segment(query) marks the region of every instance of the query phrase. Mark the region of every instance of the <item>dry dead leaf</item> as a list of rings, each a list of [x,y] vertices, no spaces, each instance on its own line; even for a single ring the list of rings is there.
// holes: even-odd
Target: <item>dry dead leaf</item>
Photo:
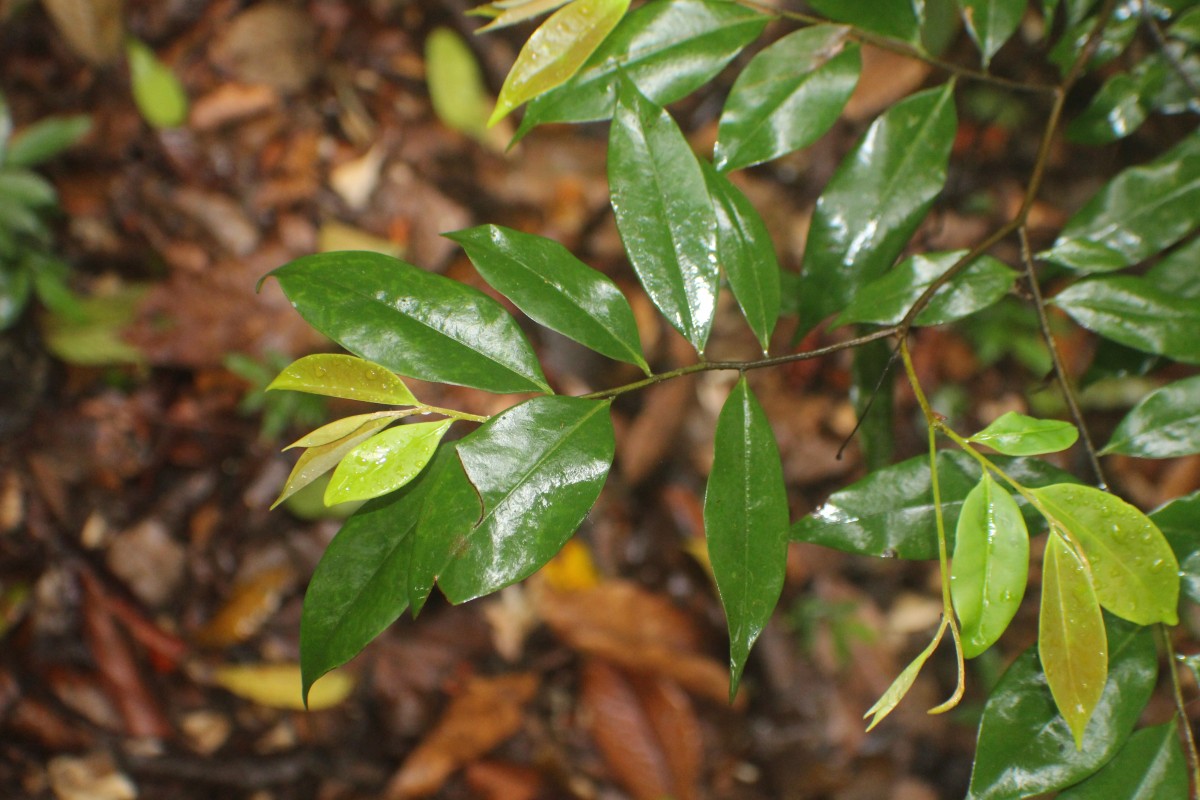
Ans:
[[[923,61],[869,45],[862,45],[862,72],[855,91],[846,105],[843,113],[846,118],[857,122],[869,119],[919,87],[931,71],[931,67]]]
[[[51,760],[48,766],[48,776],[51,787],[58,800],[135,800],[138,795],[137,788],[129,777],[118,771],[111,757],[105,752],[97,752],[82,757],[68,756],[59,756]]]
[[[647,390],[641,411],[620,437],[617,450],[620,454],[617,463],[624,480],[632,485],[646,479],[656,470],[661,468],[668,457],[677,447],[677,438],[688,415],[688,411],[695,399],[695,379],[689,376],[656,385]]]
[[[79,55],[95,65],[103,65],[114,61],[120,53],[124,29],[123,20],[123,0],[43,0],[43,4],[67,44]]]
[[[300,92],[319,71],[316,44],[317,32],[312,18],[305,10],[280,2],[268,2],[256,5],[240,13],[217,38],[212,47],[212,59],[244,82],[266,84],[285,94]]]
[[[269,86],[261,84],[243,84],[228,81],[199,98],[191,105],[188,127],[198,132],[210,131],[232,123],[247,119],[277,107],[280,101],[278,93]]]
[[[279,607],[284,591],[289,588],[295,577],[294,571],[285,565],[263,570],[236,586],[222,607],[194,636],[196,643],[206,647],[222,648],[245,641],[254,635]]]
[[[485,800],[533,800],[541,794],[543,787],[541,775],[535,770],[526,766],[496,761],[479,761],[467,766],[465,775],[467,783],[476,796]]]

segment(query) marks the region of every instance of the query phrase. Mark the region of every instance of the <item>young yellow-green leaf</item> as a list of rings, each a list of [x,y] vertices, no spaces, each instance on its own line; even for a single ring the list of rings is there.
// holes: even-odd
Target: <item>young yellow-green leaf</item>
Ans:
[[[1001,453],[1014,456],[1026,456],[1057,452],[1071,447],[1078,438],[1078,431],[1074,425],[1066,421],[1037,419],[1017,412],[1007,412],[995,420],[983,430],[970,437],[969,441],[987,446]]]
[[[872,717],[866,731],[869,731],[890,714],[908,692],[922,668],[935,651],[941,639],[936,637],[897,677],[884,693],[868,711],[864,714],[864,718]]]
[[[1108,669],[1107,638],[1091,572],[1057,530],[1052,528],[1044,557],[1041,606],[1039,618],[1039,655],[1050,691],[1060,712],[1070,727],[1078,750],[1082,750],[1085,729],[1104,691]]]
[[[298,447],[309,448],[328,444],[345,437],[360,429],[363,425],[371,421],[386,418],[399,419],[417,412],[415,408],[405,411],[382,411],[341,418],[312,431],[284,448],[286,450]]]
[[[1120,422],[1102,452],[1129,455],[1144,458],[1172,458],[1200,453],[1200,376],[1193,376],[1168,385],[1152,392],[1140,401]]]
[[[438,27],[431,32],[425,43],[426,80],[433,109],[439,120],[448,127],[472,137],[481,137],[485,132],[492,101],[485,87],[482,72],[471,48],[457,33],[446,27]]]
[[[334,471],[325,493],[326,506],[354,500],[365,500],[385,494],[403,486],[417,476],[431,459],[441,439],[454,420],[447,419],[442,421],[402,425],[382,432],[358,445],[345,456]]]
[[[964,657],[974,658],[989,648],[1002,634],[1020,606],[1028,576],[1029,548],[1028,532],[1019,507],[1010,494],[985,473],[964,503],[958,520],[953,555],[950,586],[954,607],[960,620]]]
[[[1053,526],[1064,530],[1082,549],[1088,561],[1096,595],[1105,609],[1136,624],[1147,625],[1160,622],[1172,625],[1177,624],[1177,608],[1180,583],[1178,562],[1169,544],[1157,526],[1142,512],[1114,495],[1094,488],[1080,485],[1058,484],[1029,490],[1045,510]]]
[[[959,0],[969,33],[979,48],[984,66],[988,65],[992,57],[1017,29],[1026,10],[1027,0]]]
[[[488,125],[493,125],[521,104],[562,84],[574,75],[618,23],[628,8],[630,0],[574,0],[550,16],[530,37],[519,54],[505,81]]]
[[[338,354],[316,354],[301,358],[289,365],[267,386],[267,390],[290,390],[368,402],[401,406],[419,405],[417,401],[400,378],[384,367],[354,356]]]
[[[1173,720],[1164,724],[1141,729],[1133,734],[1113,759],[1092,776],[1057,795],[1057,800],[1163,800],[1167,798],[1184,798],[1188,795],[1189,781],[1187,765],[1180,745],[1177,723]]]
[[[468,14],[493,17],[491,22],[479,29],[476,33],[483,33],[510,26],[531,18],[555,10],[570,0],[520,0],[520,2],[509,2],[505,0],[496,2],[469,10]]]
[[[167,128],[179,126],[186,120],[188,108],[187,97],[178,79],[168,67],[162,63],[148,46],[137,39],[128,38],[125,49],[130,69],[133,96],[140,113],[147,122],[156,128]]]
[[[727,618],[730,638],[730,698],[734,697],[751,647],[766,625],[782,591],[786,568],[788,540],[788,503],[778,448],[769,422],[743,375],[734,387],[721,410],[715,430],[713,462],[704,499],[704,522],[709,556],[713,574]]]
[[[322,475],[335,467],[343,457],[359,444],[374,435],[394,421],[394,417],[386,416],[366,420],[343,437],[325,444],[307,448],[298,459],[279,496],[272,505],[272,509]]]

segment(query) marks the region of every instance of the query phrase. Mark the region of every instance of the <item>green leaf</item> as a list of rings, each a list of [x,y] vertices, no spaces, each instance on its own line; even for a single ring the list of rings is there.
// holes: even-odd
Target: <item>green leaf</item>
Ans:
[[[31,209],[41,209],[52,208],[57,205],[57,192],[51,183],[36,173],[23,169],[0,168],[0,195],[11,201]]]
[[[582,262],[558,242],[496,225],[486,225],[444,235],[462,245],[482,277],[535,321],[609,358],[637,365],[648,374],[649,369],[642,352],[636,321],[628,301],[611,280]]]
[[[792,526],[792,540],[805,541],[857,554],[912,559],[934,559],[938,557],[935,517],[928,456],[918,456],[872,473],[848,487],[835,493],[817,510]],[[982,476],[978,462],[962,451],[940,451],[937,456],[940,491],[947,534],[953,531],[966,498]],[[1076,480],[1071,476],[1038,459],[1010,458],[1001,456],[992,458],[993,463],[1022,485],[1037,486]],[[1022,498],[1017,499],[1028,524],[1041,518]]]
[[[32,288],[31,276],[27,270],[20,268],[12,268],[0,262],[0,331],[5,330],[15,324],[28,303]]]
[[[1014,456],[1028,456],[1062,451],[1072,446],[1078,438],[1078,429],[1072,424],[1066,421],[1038,419],[1015,412],[1007,412],[995,420],[983,430],[970,437],[968,441],[984,445],[1004,454]]]
[[[1162,532],[1175,554],[1180,566],[1181,588],[1184,594],[1194,602],[1200,604],[1200,536],[1196,535],[1200,528],[1200,491],[1175,499],[1151,513],[1149,517]]]
[[[950,585],[954,608],[960,620],[964,654],[968,659],[978,656],[998,640],[1019,608],[1025,591],[1028,574],[1029,550],[1028,532],[1019,507],[1008,492],[985,474],[964,501],[957,524]]]
[[[1168,294],[1144,279],[1130,274],[1085,280],[1074,284],[1056,295],[1051,302],[1066,312],[1079,324],[1109,339],[1142,351],[1166,356],[1188,363],[1200,363],[1200,338],[1195,334],[1200,328],[1200,305],[1195,299]]]
[[[921,11],[924,3],[911,0],[809,0],[808,5],[832,19],[860,27],[890,37],[903,40],[915,45],[920,45]]]
[[[551,392],[531,347],[514,319],[494,300],[478,290],[382,254],[369,252],[330,252],[302,257],[272,271],[293,305],[312,326],[353,353],[403,375],[427,381],[457,384],[499,393]]]
[[[1027,6],[1027,0],[959,0],[968,31],[980,50],[984,67],[989,64],[992,57],[1019,27]]]
[[[402,380],[380,365],[352,356],[337,354],[316,354],[301,358],[289,365],[267,386],[265,390],[289,390],[375,403],[403,406],[419,404]]]
[[[716,169],[725,172],[764,162],[812,144],[834,124],[857,84],[861,65],[858,45],[847,40],[849,29],[843,26],[818,25],[793,32],[759,52],[740,73],[731,90],[721,115],[714,152]]]
[[[1144,513],[1114,495],[1089,486],[1059,484],[1029,489],[1043,508],[1053,527],[1058,527],[1081,548],[1089,563],[1100,604],[1114,614],[1137,624],[1148,625],[1158,622],[1176,625],[1179,587],[1178,563],[1164,535]]]
[[[702,353],[715,316],[719,277],[717,258],[717,223],[702,170],[681,131],[667,112],[645,98],[630,81],[623,78],[609,139],[608,166],[611,201],[620,235],[635,271],[653,303],[676,328]]]
[[[460,444],[469,440],[474,433],[452,446],[441,448],[433,464],[420,479],[430,485],[417,522],[407,581],[407,592],[414,619],[423,607],[433,587],[452,560],[465,547],[466,538],[483,514],[481,498],[465,472],[458,450]]]
[[[1038,642],[1039,656],[1048,686],[1056,704],[1071,730],[1078,751],[1082,751],[1086,727],[1099,702],[1105,687],[1108,669],[1107,643],[1104,622],[1089,568],[1055,529],[1051,530],[1044,558]]]
[[[745,318],[758,340],[764,354],[768,351],[771,336],[780,313],[781,303],[780,269],[769,233],[756,209],[738,188],[706,162],[701,163],[717,222],[717,246],[718,258]]]
[[[1145,273],[1144,278],[1161,291],[1178,296],[1193,298],[1200,298],[1200,269],[1195,268],[1200,262],[1200,237],[1197,237],[1173,250],[1156,263]]]
[[[88,297],[80,300],[77,315],[66,316],[54,314],[42,316],[42,335],[47,348],[57,357],[71,364],[97,366],[120,364],[137,364],[144,361],[143,353],[123,339],[123,329],[133,321],[147,287],[131,284],[119,287],[113,293]]]
[[[714,455],[704,500],[704,522],[711,567],[728,622],[730,641],[730,699],[734,697],[751,647],[766,625],[778,601],[785,578],[788,542],[788,503],[778,448],[769,421],[743,375],[731,391],[718,417],[714,439]]]
[[[130,37],[126,42],[125,49],[130,69],[132,89],[135,102],[143,118],[151,125],[157,128],[169,128],[181,125],[187,120],[188,100],[181,83],[171,70],[163,64],[145,43]]]
[[[75,144],[91,130],[91,118],[85,115],[51,117],[37,121],[13,136],[8,145],[7,154],[0,158],[0,164],[10,167],[31,167],[46,161]]]
[[[934,280],[951,268],[967,251],[961,250],[941,253],[918,254],[908,258],[882,276],[862,286],[837,320],[836,325],[863,322],[889,325],[899,323],[915,302]],[[917,325],[940,325],[963,318],[994,304],[1009,292],[1017,273],[997,259],[986,255],[978,258],[952,281],[939,289],[915,319]]]
[[[1095,95],[1086,109],[1070,123],[1066,131],[1069,139],[1083,144],[1098,145],[1109,143],[1130,135],[1140,127],[1149,114],[1149,105],[1154,95],[1160,92],[1165,82],[1165,70],[1143,61],[1133,73],[1119,73],[1109,78]]]
[[[852,152],[843,160],[817,202],[808,236],[801,278],[801,331],[808,331],[831,314],[843,310],[862,286],[883,274],[901,253],[945,183],[947,164],[956,129],[952,82],[899,101],[874,122]]]
[[[922,668],[935,651],[940,641],[939,637],[932,640],[926,648],[914,658],[896,678],[888,688],[863,716],[872,718],[867,727],[868,732],[886,718],[903,699],[911,688]]]
[[[283,449],[287,450],[297,447],[303,447],[307,448],[329,444],[353,433],[370,421],[386,418],[397,419],[415,412],[415,409],[406,412],[388,411],[382,411],[345,417],[326,424],[295,441]]]
[[[565,4],[569,0],[525,0],[521,2],[508,2],[502,1],[472,9],[465,13],[482,16],[488,16],[495,15],[491,22],[476,31],[476,33],[484,33],[513,25],[531,18],[551,11]]]
[[[366,500],[391,492],[410,482],[424,469],[453,420],[447,419],[442,421],[401,425],[382,432],[359,444],[345,456],[335,469],[325,493],[325,504],[330,505],[355,500]]]
[[[608,402],[562,397],[537,397],[498,415],[457,445],[463,467],[483,503],[484,513],[464,541],[455,546],[453,558],[437,581],[443,592],[452,603],[460,603],[489,593],[527,577],[552,558],[576,530],[597,499],[611,466],[615,446]]]
[[[1146,458],[1172,458],[1200,453],[1200,376],[1193,376],[1157,389],[1145,397],[1121,420],[1108,443],[1101,452],[1105,454],[1120,454]]]
[[[617,94],[617,75],[622,71],[646,97],[661,105],[676,101],[708,82],[762,31],[771,18],[744,6],[724,0],[653,0],[627,15],[569,82],[532,100],[517,133],[518,139],[538,124],[557,122],[583,122],[610,118],[613,112]]]
[[[1169,247],[1200,225],[1200,133],[1193,133],[1169,151],[1148,164],[1127,169],[1120,173],[1069,220],[1052,248],[1039,254],[1039,258],[1082,272],[1111,271],[1133,265]]]
[[[293,468],[280,494],[272,504],[272,510],[289,497],[310,484],[316,479],[336,466],[346,454],[393,422],[396,417],[388,416],[363,415],[367,419],[361,419],[361,424],[345,433],[342,437],[326,443],[309,447],[299,458]]]
[[[536,29],[522,48],[502,87],[496,106],[488,121],[489,127],[525,102],[561,85],[577,72],[622,18],[629,6],[629,0],[574,0],[554,13]]]
[[[988,698],[979,730],[974,766],[967,800],[1005,800],[1035,796],[1074,784],[1091,774],[1115,755],[1127,740],[1153,690],[1159,670],[1152,631],[1110,618],[1105,620],[1107,629],[1108,679],[1085,733],[1082,750],[1076,749],[1073,733],[1054,705],[1035,648],[1030,648],[1012,664]]]
[[[485,86],[482,72],[471,48],[456,32],[446,27],[436,27],[425,41],[426,81],[432,106],[439,120],[448,127],[475,138],[482,137],[486,129],[492,100]]]
[[[1135,731],[1116,755],[1094,775],[1059,794],[1057,800],[1111,800],[1116,797],[1125,800],[1160,800],[1164,798],[1184,798],[1188,794],[1189,780],[1186,762],[1180,744],[1177,724],[1174,720],[1164,724]]]

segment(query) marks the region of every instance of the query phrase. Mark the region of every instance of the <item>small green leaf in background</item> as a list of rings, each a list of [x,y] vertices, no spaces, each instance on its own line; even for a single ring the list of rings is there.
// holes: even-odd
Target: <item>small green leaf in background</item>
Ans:
[[[490,127],[523,103],[560,85],[574,75],[618,23],[628,8],[630,0],[574,0],[554,13],[535,30],[522,48],[502,87],[496,106],[487,123]]]
[[[626,16],[569,82],[532,100],[516,135],[518,139],[538,124],[557,122],[583,122],[611,118],[617,94],[619,72],[623,72],[649,100],[664,106],[691,93],[717,75],[747,44],[757,38],[771,18],[743,5],[722,0],[652,0]]]
[[[1052,248],[1039,254],[1038,258],[1083,272],[1111,271],[1133,265],[1163,250],[1200,226],[1200,133],[1194,133],[1154,161],[1122,171],[1069,220]]]
[[[532,574],[557,554],[595,504],[611,467],[615,445],[609,402],[565,397],[536,397],[501,413],[458,443],[458,452],[468,477],[483,503],[483,514],[438,579],[438,584],[449,601],[458,604],[495,591]]]
[[[1164,535],[1145,514],[1116,496],[1093,487],[1066,484],[1029,488],[1052,521],[1052,527],[1060,528],[1081,548],[1089,563],[1096,594],[1101,605],[1110,612],[1137,624],[1148,625],[1159,622],[1174,625],[1178,623],[1177,610],[1179,587],[1178,563]]]
[[[1196,237],[1174,249],[1163,257],[1144,274],[1144,278],[1163,292],[1189,298],[1200,298],[1200,269],[1195,268],[1200,262],[1200,237]]]
[[[644,97],[633,84],[622,75],[616,110],[610,131],[608,165],[611,200],[618,228],[630,261],[650,299],[672,325],[702,354],[715,316],[719,277],[717,258],[717,222],[701,167],[678,126],[667,112]]]
[[[759,52],[738,75],[721,114],[713,158],[716,169],[726,172],[768,161],[813,143],[834,124],[857,84],[861,65],[858,45],[847,40],[849,29],[843,26],[817,25],[793,32]]]
[[[1152,100],[1165,84],[1166,72],[1162,65],[1145,60],[1129,73],[1119,73],[1107,79],[1085,110],[1068,125],[1066,132],[1069,139],[1083,144],[1098,145],[1109,143],[1128,136],[1138,129],[1148,116]]]
[[[706,162],[701,163],[717,222],[717,242],[718,258],[744,316],[759,342],[764,354],[768,351],[771,335],[779,316],[781,304],[780,271],[773,243],[762,219],[753,205],[732,182]]]
[[[73,145],[89,133],[92,127],[91,118],[85,115],[43,118],[11,137],[6,154],[0,146],[0,165],[11,167],[31,167],[45,162]]]
[[[1180,745],[1177,722],[1170,722],[1136,731],[1112,760],[1091,777],[1059,794],[1057,800],[1165,800],[1169,798],[1183,798],[1187,796],[1189,785],[1187,765]]]
[[[981,431],[969,437],[968,441],[987,446],[998,452],[1013,456],[1027,456],[1058,452],[1071,447],[1078,438],[1078,430],[1073,424],[1059,420],[1039,419],[1015,412],[1007,412],[999,417]]]
[[[319,477],[335,467],[347,453],[394,421],[396,417],[390,416],[363,415],[370,417],[362,420],[358,426],[346,432],[342,437],[323,444],[309,447],[299,458],[293,468],[280,494],[272,504],[272,510],[289,497],[310,484]]]
[[[941,639],[936,637],[929,645],[910,662],[881,696],[864,714],[864,718],[871,717],[870,721],[867,727],[868,732],[885,719],[903,699],[911,688],[922,668],[935,651]]]
[[[1108,443],[1101,452],[1105,454],[1120,454],[1146,458],[1172,458],[1200,453],[1200,376],[1193,376],[1155,390],[1140,401],[1119,423]]]
[[[743,375],[731,391],[718,417],[714,438],[714,455],[704,500],[704,522],[710,563],[728,623],[730,642],[730,699],[734,697],[751,648],[766,625],[778,601],[785,578],[788,542],[788,503],[778,448],[769,421]]]
[[[1162,532],[1175,554],[1180,566],[1181,591],[1195,603],[1200,604],[1200,536],[1196,536],[1200,528],[1200,490],[1187,496],[1176,498],[1153,512],[1148,516]]]
[[[1086,71],[1092,71],[1112,61],[1123,53],[1133,40],[1139,27],[1139,14],[1129,13],[1114,14],[1103,29],[1089,61],[1086,66]],[[1068,29],[1061,35],[1048,54],[1049,61],[1059,68],[1064,76],[1086,45],[1097,22],[1097,17],[1092,17],[1070,21]]]
[[[817,202],[807,240],[801,278],[801,333],[812,329],[829,315],[844,309],[863,285],[885,273],[899,256],[945,183],[947,165],[957,126],[952,82],[911,96],[895,104],[871,125],[864,137],[840,165]]]
[[[515,319],[496,301],[476,289],[383,254],[361,251],[319,253],[297,259],[271,272],[295,308],[310,325],[357,355],[402,375],[423,380],[463,385],[498,393],[551,392],[536,357]]]
[[[439,120],[448,127],[477,139],[484,136],[493,101],[486,89],[481,69],[469,45],[454,31],[445,27],[437,27],[430,33],[425,44],[426,81],[432,106]]]
[[[345,456],[335,469],[325,492],[325,505],[334,505],[342,502],[371,499],[395,490],[411,481],[424,469],[453,420],[448,419],[442,421],[401,425],[382,432],[359,444]]]
[[[1107,643],[1104,622],[1089,569],[1056,529],[1052,528],[1044,557],[1038,643],[1039,656],[1051,694],[1072,732],[1077,750],[1082,750],[1085,730],[1104,690],[1108,668]]]
[[[475,33],[483,33],[510,26],[551,11],[565,4],[570,0],[499,0],[497,2],[474,8],[466,12],[469,15],[492,17],[491,21]]]
[[[1170,294],[1159,289],[1147,279],[1131,275],[1118,275],[1081,281],[1059,292],[1051,301],[1084,327],[1104,337],[1141,351],[1167,356],[1188,363],[1200,363],[1200,336],[1195,335],[1200,328],[1200,304],[1195,299]],[[1200,194],[1196,203],[1200,207]]]
[[[129,64],[134,99],[140,113],[149,124],[157,128],[177,127],[186,121],[188,109],[188,100],[181,83],[171,70],[163,64],[146,44],[130,36],[126,41],[125,49]]]
[[[835,324],[840,325],[861,322],[889,325],[899,323],[930,284],[953,266],[967,251],[919,254],[906,259],[880,277],[861,287]],[[1017,273],[1002,262],[984,254],[945,286],[941,287],[915,319],[917,326],[940,325],[963,318],[994,304],[1010,291]]]
[[[0,332],[14,325],[28,304],[32,288],[32,283],[30,274],[27,270],[0,265]]]
[[[882,35],[903,40],[915,45],[920,45],[921,13],[924,3],[915,3],[910,0],[809,0],[808,5],[834,20],[858,26]]]
[[[960,620],[964,657],[977,657],[998,640],[1019,608],[1025,591],[1028,574],[1029,552],[1028,532],[1019,507],[1010,494],[985,473],[963,504],[957,525],[951,572],[950,585],[954,608]]]
[[[375,403],[403,406],[419,404],[402,380],[382,366],[353,356],[338,354],[314,354],[297,360],[284,369],[266,388],[270,390],[289,390]]]
[[[992,57],[1017,29],[1024,15],[1027,5],[1027,0],[959,0],[968,31],[980,50],[983,66],[987,67]]]
[[[642,352],[637,325],[628,301],[612,281],[603,274],[580,261],[566,248],[553,240],[495,225],[485,225],[444,235],[462,246],[483,278],[533,320],[605,356],[638,366],[649,375],[649,367]]]
[[[123,339],[123,330],[134,322],[146,286],[130,284],[119,287],[110,293],[80,299],[77,307],[78,313],[67,316],[56,314],[43,315],[41,319],[42,333],[47,349],[57,357],[68,363],[85,366],[140,364],[145,360],[141,351]]]
[[[1080,782],[1108,761],[1123,747],[1150,697],[1158,677],[1158,663],[1152,631],[1108,617],[1104,620],[1107,628],[1108,679],[1085,734],[1082,751],[1076,748],[1073,734],[1053,702],[1035,648],[1030,648],[1013,662],[987,700],[979,730],[975,760],[967,800],[1010,800],[1041,795]]]

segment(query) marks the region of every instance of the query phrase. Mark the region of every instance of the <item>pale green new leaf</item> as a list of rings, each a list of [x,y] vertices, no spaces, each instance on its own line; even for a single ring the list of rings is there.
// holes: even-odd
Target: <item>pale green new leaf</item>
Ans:
[[[181,125],[185,122],[188,110],[188,100],[181,84],[172,71],[160,61],[151,49],[139,40],[131,38],[126,41],[125,49],[129,64],[133,95],[139,111],[147,122],[158,128],[169,128]]]
[[[312,431],[284,448],[284,450],[300,447],[309,448],[328,444],[349,435],[358,430],[365,424],[371,421],[386,418],[398,419],[416,412],[415,408],[407,411],[382,411],[341,418]]]
[[[343,437],[328,443],[308,448],[299,458],[287,480],[281,493],[271,506],[272,509],[334,467],[341,461],[343,457],[361,443],[392,423],[394,417],[386,416],[367,420]]]
[[[386,430],[359,444],[345,456],[335,469],[326,490],[324,499],[327,506],[349,501],[370,499],[395,490],[408,483],[420,473],[432,457],[441,439],[454,420],[447,419],[442,421],[402,425]]]
[[[385,367],[354,356],[338,354],[316,354],[301,358],[289,365],[267,386],[266,390],[289,390],[382,404],[406,406],[419,404],[402,380]]]
[[[864,719],[870,716],[871,720],[868,725],[867,732],[872,729],[891,713],[909,691],[916,678],[925,664],[935,651],[941,639],[936,637],[897,677],[885,692],[864,715]]]
[[[1057,452],[1071,447],[1078,438],[1078,431],[1074,425],[1066,421],[1038,419],[1016,412],[1007,412],[995,420],[983,430],[970,437],[969,441],[987,446],[1001,453],[1013,456],[1028,456]]]

